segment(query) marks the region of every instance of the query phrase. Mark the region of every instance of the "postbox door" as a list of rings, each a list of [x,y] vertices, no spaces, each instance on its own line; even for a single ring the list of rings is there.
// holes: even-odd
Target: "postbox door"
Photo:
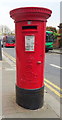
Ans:
[[[44,81],[43,83],[44,77],[44,58],[45,46],[44,48],[45,44],[45,37],[43,37],[45,33],[44,30],[45,29],[41,29],[45,26],[44,25],[43,23],[40,23],[38,29],[40,29],[39,31],[37,30],[38,31],[34,30],[34,31],[31,29],[32,30],[22,31],[22,34],[18,32],[21,37],[21,39],[17,42],[20,42],[19,45],[17,44],[19,47],[21,49],[17,49],[18,47],[16,47],[16,53],[17,51],[19,54],[20,55],[16,57],[18,58],[17,61],[18,61],[17,64],[17,71],[18,69],[17,75],[18,79],[17,84],[20,84],[18,85],[22,88],[30,89],[39,88],[43,86],[44,86]]]

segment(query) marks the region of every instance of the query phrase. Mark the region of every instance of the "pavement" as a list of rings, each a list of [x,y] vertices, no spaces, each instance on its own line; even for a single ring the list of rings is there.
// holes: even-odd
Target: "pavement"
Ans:
[[[51,53],[62,54],[62,48],[57,48],[59,49],[55,49],[48,51]]]
[[[62,119],[62,117],[60,109],[60,103],[51,95],[47,92],[46,86],[45,85],[44,96],[44,104],[42,108],[35,110],[30,110],[23,108],[20,106],[16,104],[16,92],[15,88],[16,78],[16,67],[14,62],[13,62],[8,58],[4,55],[3,54],[3,59],[4,60],[0,61],[0,84],[1,82],[0,87],[0,119],[3,118],[55,118],[59,120],[60,119]]]
[[[0,61],[0,120],[2,117],[2,61]]]
[[[14,62],[13,62],[8,58],[4,55],[2,56],[3,60],[0,60],[0,120],[3,118],[5,119],[8,118],[57,118],[55,119],[60,120],[58,119],[62,120],[62,115],[61,111],[62,107],[61,107],[59,102],[50,94],[47,91],[46,87],[45,85],[44,94],[44,104],[42,108],[35,110],[29,110],[22,107],[16,104],[16,92],[15,88],[16,78],[16,67]],[[51,52],[61,54],[62,54],[62,50],[58,50],[56,49],[52,51],[49,52]]]

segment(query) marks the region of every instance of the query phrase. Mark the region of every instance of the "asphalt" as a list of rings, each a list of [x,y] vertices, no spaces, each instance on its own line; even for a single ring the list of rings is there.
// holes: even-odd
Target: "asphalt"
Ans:
[[[44,104],[42,108],[35,110],[30,110],[23,108],[20,106],[16,104],[16,92],[15,88],[16,78],[16,68],[15,63],[14,63],[7,58],[7,57],[3,55],[3,60],[0,61],[0,119],[3,118],[57,118],[62,120],[62,115],[60,109],[60,103],[52,96],[50,95],[52,94],[47,93],[46,88],[45,86],[44,93]],[[60,54],[62,54],[62,51],[60,50],[53,50],[52,52]]]
[[[15,64],[6,57],[3,54],[3,59],[4,60],[0,61],[0,79],[1,77],[0,81],[1,79],[0,83],[1,81],[0,88],[0,107],[1,105],[0,110],[0,118],[58,118],[62,117],[60,115],[60,104],[54,97],[47,93],[46,89],[45,87],[44,94],[44,104],[42,108],[35,110],[29,110],[21,107],[16,104],[16,92],[15,88],[16,76],[16,68]],[[2,92],[2,96],[1,94]]]

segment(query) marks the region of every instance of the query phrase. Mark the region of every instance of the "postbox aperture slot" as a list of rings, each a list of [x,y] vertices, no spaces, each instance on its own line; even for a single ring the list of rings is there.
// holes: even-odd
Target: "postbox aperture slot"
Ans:
[[[35,43],[35,36],[33,35],[26,35],[25,38],[25,51],[34,51]]]
[[[22,30],[31,29],[37,29],[37,26],[22,26]]]

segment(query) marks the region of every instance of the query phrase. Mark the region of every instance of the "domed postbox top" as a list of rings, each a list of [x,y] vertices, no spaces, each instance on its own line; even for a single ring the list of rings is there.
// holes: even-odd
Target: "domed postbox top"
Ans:
[[[17,8],[10,11],[10,17],[11,17],[16,21],[14,22],[19,22],[25,20],[37,20],[46,21],[51,15],[52,11],[46,8],[38,7],[23,7],[21,8]]]

